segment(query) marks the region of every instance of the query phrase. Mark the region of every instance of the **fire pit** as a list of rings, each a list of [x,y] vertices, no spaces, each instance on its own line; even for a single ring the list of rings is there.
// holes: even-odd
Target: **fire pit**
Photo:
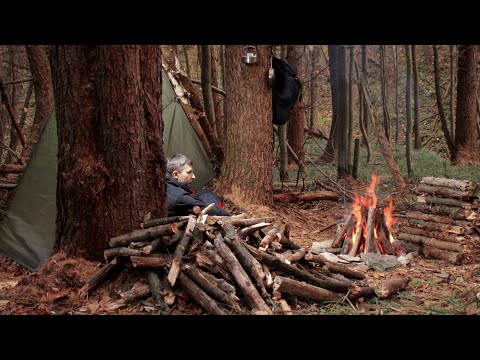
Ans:
[[[365,196],[355,194],[354,201],[351,212],[347,217],[343,225],[338,231],[336,236],[332,244],[333,248],[342,248],[341,253],[355,256],[362,252],[367,253],[375,253],[393,255],[394,251],[392,244],[393,238],[390,231],[395,220],[392,214],[394,209],[393,200],[391,199],[388,206],[383,207],[379,205],[377,196],[374,190],[380,181],[380,177],[372,173],[372,181],[366,191]]]

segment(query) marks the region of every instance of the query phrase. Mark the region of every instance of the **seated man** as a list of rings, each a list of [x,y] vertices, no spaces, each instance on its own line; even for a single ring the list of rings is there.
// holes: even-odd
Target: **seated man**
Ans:
[[[167,193],[168,216],[177,216],[193,214],[193,206],[199,206],[202,210],[211,203],[215,202],[216,206],[208,212],[209,215],[231,216],[229,212],[221,208],[222,204],[220,198],[215,194],[207,190],[199,190],[198,195],[190,189],[192,183],[195,178],[193,171],[193,163],[187,156],[180,154],[176,154],[167,159],[166,171],[167,171],[166,179]]]

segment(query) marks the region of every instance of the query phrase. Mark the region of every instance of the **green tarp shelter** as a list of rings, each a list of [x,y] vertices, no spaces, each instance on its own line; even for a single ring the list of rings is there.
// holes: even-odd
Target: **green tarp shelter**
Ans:
[[[51,255],[55,241],[57,166],[57,146],[56,117],[53,113],[32,153],[32,157],[20,179],[7,212],[0,222],[0,254],[4,255],[32,271]],[[164,129],[164,156],[168,157],[176,153],[183,153],[192,159],[196,176],[192,188],[197,189],[203,186],[215,176],[215,172],[201,143],[191,125],[181,105],[178,101],[170,82],[164,72],[162,79],[162,98]]]

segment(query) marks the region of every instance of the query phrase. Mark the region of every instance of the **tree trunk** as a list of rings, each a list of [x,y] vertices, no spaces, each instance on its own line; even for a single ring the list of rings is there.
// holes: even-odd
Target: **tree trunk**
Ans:
[[[55,250],[64,250],[69,256],[80,256],[93,260],[100,260],[110,238],[138,228],[146,213],[151,212],[153,217],[167,216],[166,203],[161,108],[161,51],[159,46],[126,46],[53,46],[52,51],[52,70],[56,104],[59,143],[57,193],[57,229]]]
[[[478,49],[478,45],[459,45],[458,56],[458,74],[457,97],[456,127],[454,153],[452,159],[453,163],[458,164],[471,164],[480,162],[480,156],[477,143],[478,141],[476,99],[478,86],[477,73]]]
[[[290,119],[287,124],[287,140],[290,145],[301,163],[304,159],[304,145],[305,137],[304,133],[305,123],[305,110],[303,105],[299,100],[295,105],[292,111]],[[306,62],[304,58],[306,54],[304,45],[288,45],[287,58],[288,63],[296,69],[298,79],[304,79],[306,74],[305,67]],[[289,162],[293,162],[293,159],[290,155]],[[310,82],[310,86],[312,86],[312,82]]]
[[[416,56],[416,46],[412,44],[412,57],[413,79],[414,101],[414,120],[413,124],[414,140],[414,149],[421,149],[422,146],[420,133],[419,106],[419,87],[418,68]]]
[[[336,137],[337,129],[337,120],[338,106],[337,102],[338,94],[338,73],[338,61],[339,45],[328,45],[329,65],[329,80],[331,89],[332,105],[332,121],[328,140],[323,153],[320,159],[323,161],[330,162],[335,159],[336,151],[334,147],[334,141]]]
[[[213,95],[211,86],[212,74],[211,50],[209,45],[199,45],[199,51],[201,55],[201,84],[205,113],[210,124],[218,140],[217,129],[215,125],[216,121],[215,115]]]
[[[289,181],[288,168],[288,163],[287,140],[287,124],[277,126],[278,130],[277,134],[279,146],[279,176],[281,181]],[[280,47],[281,59],[286,61],[287,53],[288,49],[286,45],[283,45]],[[290,114],[289,117],[290,119],[292,114]]]
[[[380,55],[380,72],[381,92],[382,100],[383,118],[384,120],[383,124],[386,137],[390,142],[391,137],[390,134],[390,116],[388,110],[388,104],[387,81],[386,59],[385,52],[385,45],[379,45]]]
[[[338,91],[336,100],[337,104],[337,128],[336,139],[337,159],[337,178],[343,178],[349,175],[348,171],[349,165],[349,156],[347,143],[348,139],[348,84],[346,66],[346,45],[340,45],[338,52],[338,68],[337,77]]]
[[[395,87],[395,111],[396,115],[395,130],[395,144],[398,144],[399,132],[399,116],[398,95],[398,85],[399,81],[398,72],[398,47],[397,45],[393,45],[394,49],[394,55]]]
[[[30,158],[33,144],[37,142],[54,108],[54,93],[52,79],[52,74],[48,57],[47,56],[45,48],[43,45],[26,45],[26,50],[30,65],[30,69],[32,74],[34,87],[35,101],[36,107],[32,130],[27,140],[26,146],[22,153],[22,160],[26,162]]]
[[[406,69],[407,72],[406,77],[406,138],[405,142],[406,150],[406,159],[408,179],[412,177],[413,169],[412,171],[411,152],[411,94],[410,96],[411,88],[411,45],[405,45],[406,61],[407,64]]]
[[[441,96],[440,81],[440,74],[438,56],[438,49],[436,45],[433,45],[434,59],[435,86],[436,94],[437,105],[440,119],[442,128],[446,141],[451,158],[453,158],[455,152],[454,148],[454,144],[450,133],[449,132],[446,120]]]
[[[243,45],[230,45],[225,47],[226,55],[226,92],[229,96],[226,98],[227,122],[225,149],[225,159],[221,171],[221,175],[216,187],[219,192],[234,195],[236,199],[250,203],[269,205],[273,205],[272,174],[273,153],[272,148],[272,96],[265,74],[270,65],[270,46],[257,46],[258,63],[252,64],[244,64],[241,60]]]
[[[452,138],[455,138],[454,118],[455,100],[455,84],[456,76],[455,78],[456,62],[456,45],[449,45],[450,49],[450,95],[449,110],[450,132]]]

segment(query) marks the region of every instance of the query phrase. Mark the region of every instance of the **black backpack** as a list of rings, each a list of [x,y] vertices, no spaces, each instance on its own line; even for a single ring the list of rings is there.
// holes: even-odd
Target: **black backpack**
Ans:
[[[275,81],[272,90],[272,100],[273,120],[273,124],[278,125],[283,125],[288,121],[290,112],[299,98],[301,99],[301,83],[297,76],[295,69],[285,61],[275,57],[272,57],[272,65],[275,75]]]

